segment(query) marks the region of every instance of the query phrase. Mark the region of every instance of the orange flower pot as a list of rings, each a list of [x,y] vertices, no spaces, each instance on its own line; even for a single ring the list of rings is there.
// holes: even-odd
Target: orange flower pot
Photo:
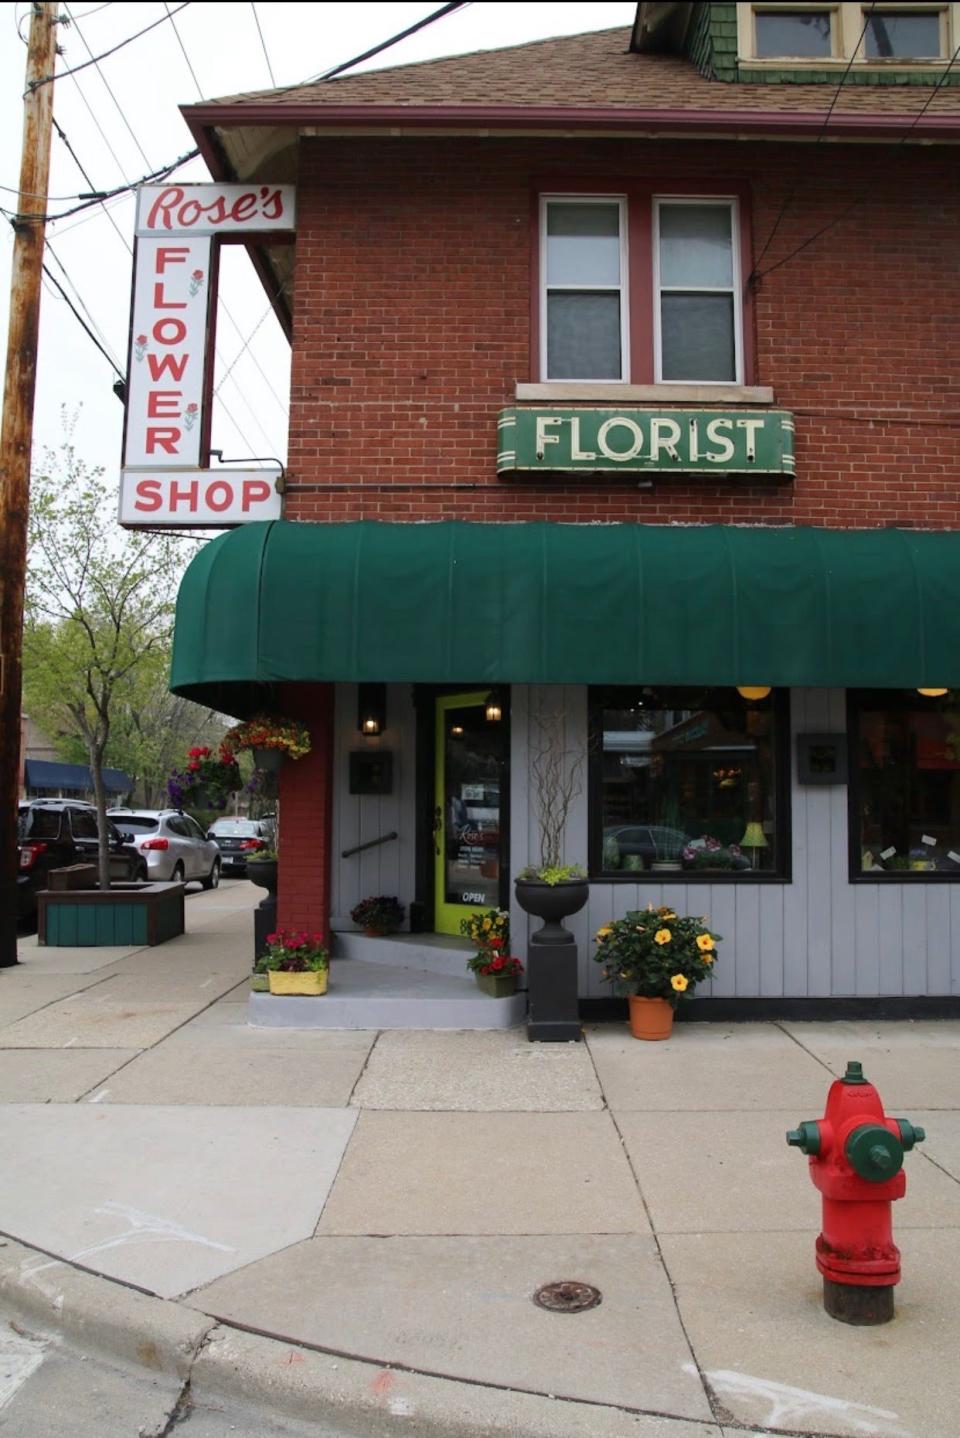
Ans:
[[[629,995],[629,1020],[631,1034],[636,1038],[650,1041],[667,1039],[671,1036],[674,1013],[673,1007],[668,1000],[661,998],[649,998]]]

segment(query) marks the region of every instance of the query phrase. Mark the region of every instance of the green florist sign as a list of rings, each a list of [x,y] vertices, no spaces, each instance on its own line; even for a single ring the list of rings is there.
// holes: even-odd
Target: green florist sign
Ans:
[[[570,409],[529,407],[502,410],[498,423],[497,474],[526,473],[617,472],[721,474],[793,476],[793,415],[783,410],[748,411],[615,409],[611,408]]]

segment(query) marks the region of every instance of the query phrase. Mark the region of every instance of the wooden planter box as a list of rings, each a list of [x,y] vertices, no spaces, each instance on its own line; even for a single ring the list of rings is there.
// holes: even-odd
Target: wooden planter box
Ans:
[[[109,890],[41,891],[38,895],[38,942],[43,945],[71,947],[157,945],[184,933],[184,885],[172,882],[127,882],[114,884]]]

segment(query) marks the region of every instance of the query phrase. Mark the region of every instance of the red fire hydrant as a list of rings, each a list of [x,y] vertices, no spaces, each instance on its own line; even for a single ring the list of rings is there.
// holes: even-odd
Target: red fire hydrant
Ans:
[[[845,1075],[830,1086],[824,1119],[804,1122],[786,1134],[786,1142],[808,1154],[811,1179],[822,1195],[822,1231],[816,1242],[816,1262],[823,1279],[824,1306],[827,1313],[840,1321],[860,1325],[888,1322],[894,1315],[893,1289],[900,1279],[900,1254],[892,1237],[891,1202],[905,1195],[906,1179],[902,1170],[903,1154],[925,1138],[924,1130],[904,1119],[887,1118],[877,1090],[864,1078],[860,1062],[848,1061]]]

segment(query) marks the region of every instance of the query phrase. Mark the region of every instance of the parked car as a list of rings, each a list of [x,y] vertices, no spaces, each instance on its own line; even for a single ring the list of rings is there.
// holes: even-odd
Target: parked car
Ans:
[[[98,863],[98,830],[96,809],[91,805],[73,800],[35,800],[21,803],[18,810],[18,841],[19,853],[17,913],[20,918],[30,917],[36,913],[38,892],[48,887],[48,875],[51,870],[82,862]],[[134,846],[126,843],[113,823],[108,820],[109,868],[111,880],[138,880],[147,878],[147,864]]]
[[[202,828],[190,815],[174,809],[157,810],[116,808],[109,811],[109,816],[128,840],[133,843],[146,862],[149,877],[153,880],[190,882],[197,879],[207,891],[219,885],[221,862],[218,845],[206,836]]]
[[[224,874],[230,873],[241,876],[245,875],[247,859],[262,850],[272,848],[275,843],[275,828],[271,820],[253,820],[238,818],[222,818],[215,821],[208,832],[208,837],[214,839],[219,848]]]

